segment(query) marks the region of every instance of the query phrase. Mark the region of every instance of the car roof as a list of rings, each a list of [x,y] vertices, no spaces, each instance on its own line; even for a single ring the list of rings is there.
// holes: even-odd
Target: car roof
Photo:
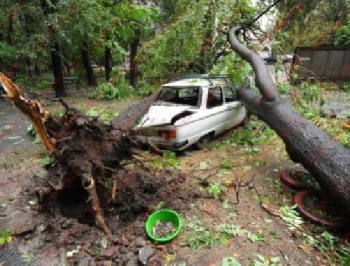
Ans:
[[[191,86],[210,87],[221,85],[225,85],[228,84],[225,80],[221,80],[217,79],[213,80],[204,78],[193,78],[189,79],[183,79],[167,83],[162,85],[164,87],[178,87]]]

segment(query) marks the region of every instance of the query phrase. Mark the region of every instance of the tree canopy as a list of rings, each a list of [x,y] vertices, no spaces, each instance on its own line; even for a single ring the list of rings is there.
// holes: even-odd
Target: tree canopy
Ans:
[[[336,0],[332,2],[324,0],[261,1],[241,0],[232,1],[218,0],[181,0],[177,1],[157,0],[140,1],[122,0],[118,1],[112,0],[6,0],[0,2],[0,68],[7,73],[19,73],[30,76],[39,75],[42,69],[59,67],[68,70],[73,69],[83,76],[94,75],[89,63],[90,59],[96,60],[107,69],[110,60],[115,67],[124,62],[130,53],[130,75],[139,75],[138,83],[156,84],[183,72],[190,73],[223,72],[232,74],[232,78],[239,79],[248,69],[247,64],[231,52],[227,43],[226,34],[222,34],[229,26],[243,24],[253,20],[265,8],[273,3],[277,4],[270,16],[277,21],[268,29],[260,29],[259,22],[252,24],[256,36],[246,36],[247,39],[257,38],[261,42],[266,38],[270,38],[286,52],[292,52],[295,46],[307,45],[306,46],[330,44],[345,45],[349,44],[349,21],[348,16],[350,4],[348,0]],[[56,65],[52,62],[61,62],[62,66]],[[106,81],[110,76],[106,75]],[[136,79],[130,80],[136,83]]]

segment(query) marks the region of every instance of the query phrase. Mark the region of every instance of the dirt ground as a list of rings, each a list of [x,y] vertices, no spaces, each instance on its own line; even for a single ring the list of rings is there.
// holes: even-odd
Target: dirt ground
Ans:
[[[0,132],[0,230],[10,229],[15,235],[11,243],[0,247],[0,265],[175,265],[211,266],[230,265],[222,262],[232,256],[243,265],[251,265],[259,260],[258,254],[264,257],[265,263],[275,257],[280,259],[279,264],[254,264],[258,265],[328,265],[320,253],[306,245],[303,237],[298,233],[290,231],[278,212],[281,206],[291,206],[293,192],[280,184],[279,171],[284,167],[294,165],[288,158],[284,150],[283,144],[276,136],[266,143],[255,146],[260,150],[258,154],[249,155],[242,147],[236,146],[228,147],[224,136],[213,142],[210,148],[200,151],[188,150],[178,156],[179,165],[173,165],[173,169],[160,169],[159,164],[163,157],[144,151],[140,151],[151,166],[158,165],[157,172],[137,171],[131,168],[118,187],[117,200],[111,205],[102,203],[107,224],[112,231],[113,237],[112,241],[107,241],[104,235],[94,222],[88,197],[78,181],[48,204],[45,211],[39,211],[35,186],[45,174],[44,162],[46,153],[41,144],[34,144],[32,138],[26,136],[27,119],[5,101],[0,100],[0,113],[1,117]],[[157,245],[147,238],[144,227],[148,215],[158,208],[169,208],[179,212],[185,224],[179,236],[171,242],[163,245]],[[75,106],[84,106],[89,109],[95,106],[102,106],[117,112],[129,107],[135,101],[109,102],[93,101],[79,97],[68,97],[66,101]],[[233,236],[224,238],[216,229],[220,226],[234,226],[239,232]],[[208,191],[211,184],[226,184],[225,189],[216,199]],[[56,110],[57,106],[50,104],[46,108]],[[225,166],[224,162],[233,162],[234,166]],[[237,184],[241,185],[239,192]],[[263,208],[259,202],[263,202]]]

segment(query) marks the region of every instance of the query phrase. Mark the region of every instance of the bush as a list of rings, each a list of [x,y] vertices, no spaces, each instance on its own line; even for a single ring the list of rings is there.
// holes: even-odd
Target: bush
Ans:
[[[132,94],[133,88],[128,84],[127,83],[123,77],[119,77],[118,79],[113,80],[113,78],[111,82],[106,82],[102,83],[97,86],[96,90],[89,95],[89,98],[101,100],[100,99],[112,100],[115,99],[123,99],[128,97]]]
[[[342,91],[346,92],[350,92],[350,81],[343,83],[340,88],[341,88]]]
[[[291,88],[291,86],[289,82],[285,82],[277,84],[277,90],[278,90],[280,94],[286,94],[290,92]]]

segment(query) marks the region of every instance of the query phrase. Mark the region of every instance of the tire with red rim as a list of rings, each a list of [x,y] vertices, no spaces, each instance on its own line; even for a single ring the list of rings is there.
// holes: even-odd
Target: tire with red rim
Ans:
[[[322,205],[327,203],[325,198],[320,190],[301,190],[303,191],[298,191],[295,195],[293,199],[294,204],[296,205],[298,210],[303,216],[307,218],[311,221],[315,223],[326,227],[332,229],[341,229],[346,227],[347,222],[345,218],[340,216],[331,217],[327,217],[321,216],[319,212],[317,213],[317,206],[314,208],[307,206],[306,202],[312,198],[316,200],[317,205]],[[331,202],[327,204],[332,204]],[[324,206],[327,207],[329,206]]]
[[[280,171],[280,178],[281,182],[289,188],[291,189],[298,190],[308,189],[312,189],[312,187],[308,184],[301,181],[302,176],[306,174],[308,174],[308,172],[304,167],[300,166],[294,166],[296,167],[291,167],[284,169]]]

